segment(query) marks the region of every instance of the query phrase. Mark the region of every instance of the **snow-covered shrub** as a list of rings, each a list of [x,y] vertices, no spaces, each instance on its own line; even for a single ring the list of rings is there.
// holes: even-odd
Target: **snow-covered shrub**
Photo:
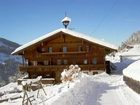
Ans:
[[[68,82],[72,81],[78,77],[80,73],[81,69],[78,65],[70,65],[68,69],[64,69],[62,73],[61,74],[61,79],[64,84],[64,82]]]

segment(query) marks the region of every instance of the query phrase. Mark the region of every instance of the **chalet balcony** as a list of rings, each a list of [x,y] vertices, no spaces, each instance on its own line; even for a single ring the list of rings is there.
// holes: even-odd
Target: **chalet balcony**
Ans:
[[[74,54],[86,54],[88,52],[86,51],[74,51],[72,52],[43,52],[40,54],[47,55],[56,55],[67,54],[65,55]]]
[[[25,72],[43,72],[56,71],[60,71],[60,72],[64,70],[62,69],[66,69],[70,66],[68,65],[51,65],[45,66],[41,65],[33,66],[22,66],[22,65],[18,68],[20,68],[20,71]],[[80,65],[78,66],[82,69],[80,70],[90,70],[88,71],[93,70],[105,70],[105,65],[103,64],[98,64],[94,65],[90,64],[88,65]]]
[[[35,66],[20,66],[19,68],[21,72],[27,72],[29,74],[29,78],[36,78],[36,77],[41,75],[43,78],[54,78],[56,83],[60,82],[61,74],[61,73],[63,70],[68,68],[70,66],[68,65],[50,65],[46,66],[42,65],[37,65]],[[89,65],[87,64],[85,65],[79,65],[79,66],[83,72],[87,72],[92,71],[93,73],[94,69],[96,73],[98,69],[100,71],[105,71],[105,65],[103,64],[98,64],[94,65],[90,64]]]

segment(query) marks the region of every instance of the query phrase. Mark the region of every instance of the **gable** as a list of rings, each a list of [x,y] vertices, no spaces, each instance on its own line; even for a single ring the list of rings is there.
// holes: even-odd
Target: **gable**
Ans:
[[[105,47],[112,50],[116,50],[118,49],[114,46],[110,44],[96,39],[91,37],[89,37],[83,34],[79,33],[76,32],[71,30],[65,29],[60,29],[56,30],[43,36],[28,43],[18,48],[13,52],[11,53],[14,54],[21,54],[25,51],[23,50],[31,49],[29,48],[37,46],[39,45],[40,47],[40,43],[42,45],[45,41],[45,43],[49,43],[51,41],[55,43],[56,42],[66,41],[72,43],[76,40],[77,42],[77,39],[81,39],[79,41],[83,40],[87,41],[91,43],[97,44],[97,45]],[[65,40],[64,39],[65,36]]]

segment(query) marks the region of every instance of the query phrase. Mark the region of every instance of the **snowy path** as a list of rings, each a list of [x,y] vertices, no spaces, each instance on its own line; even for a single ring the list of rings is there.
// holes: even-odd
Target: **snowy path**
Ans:
[[[96,94],[96,104],[94,101],[93,105],[139,105],[140,101],[140,96],[139,96],[125,85],[122,79],[122,76],[120,75],[104,76],[104,75],[100,77],[98,77],[96,78],[99,83],[96,88],[97,89]],[[139,97],[136,97],[137,96]]]
[[[43,95],[45,94],[41,92],[40,96],[42,96],[40,98],[36,99],[36,105],[140,105],[140,95],[136,93],[127,86],[123,81],[123,76],[121,75],[112,75],[110,76],[105,73],[97,75],[91,76],[90,76],[83,74],[82,75],[80,78],[73,83],[69,84],[69,88],[67,84],[60,84],[52,86],[48,86],[44,88],[47,93],[47,96]],[[2,103],[0,103],[0,105],[21,105],[22,101],[22,98],[19,98],[19,99],[11,101],[6,101]],[[6,87],[0,88],[0,91],[5,91],[11,87],[11,85],[7,85]],[[20,95],[22,93],[16,93]],[[8,96],[10,96],[10,94],[5,95]],[[36,91],[34,93],[36,96]]]

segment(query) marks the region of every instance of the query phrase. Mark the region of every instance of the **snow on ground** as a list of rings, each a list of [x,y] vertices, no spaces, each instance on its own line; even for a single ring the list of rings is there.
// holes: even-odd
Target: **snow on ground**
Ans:
[[[104,73],[97,75],[93,76],[89,76],[85,74],[81,74],[81,77],[73,82],[68,84],[61,84],[48,86],[44,86],[44,88],[47,94],[47,96],[46,97],[42,90],[39,98],[36,98],[36,105],[140,105],[140,95],[139,95],[133,91],[123,82],[122,75],[108,75],[105,73]],[[23,98],[20,98],[15,100],[0,103],[0,105],[21,105],[22,99]],[[36,95],[37,91],[36,91],[32,93],[35,95]],[[2,92],[4,88],[0,88],[0,89]],[[10,85],[9,86],[7,85],[6,89],[8,89]],[[19,95],[24,94],[22,93],[18,93]]]
[[[9,83],[9,84],[4,86],[0,88],[0,93],[9,92],[14,90],[18,90],[16,89],[21,90],[22,90],[22,88],[19,84],[17,87],[17,83]]]
[[[44,88],[47,94],[48,95],[45,95],[42,90],[38,98],[37,97],[37,91],[34,91],[27,94],[32,95],[34,95],[35,100],[33,105],[140,105],[140,94],[135,93],[134,91],[127,86],[123,80],[123,76],[120,71],[122,71],[125,67],[128,71],[128,68],[134,71],[134,67],[137,71],[139,66],[140,61],[136,61],[136,62],[129,66],[128,65],[135,61],[133,61],[128,59],[120,63],[119,54],[117,54],[113,57],[107,58],[112,61],[117,67],[117,69],[114,73],[116,74],[110,75],[104,73],[92,76],[87,75],[83,73],[82,73],[72,82],[64,83],[53,85],[44,85]],[[0,93],[5,94],[2,96],[0,96],[0,99],[7,98],[8,96],[9,100],[1,103],[0,104],[1,105],[21,105],[22,103],[22,98],[19,98],[11,101],[9,97],[21,96],[23,96],[23,92],[15,93],[15,91],[19,90],[23,90],[15,83],[11,83],[3,87],[0,88]]]
[[[97,88],[97,103],[94,105],[139,105],[140,103],[140,96],[136,93],[131,90],[123,81],[123,79],[121,75],[115,75],[107,76],[103,75],[102,77],[97,77],[100,79],[96,81],[99,81],[100,83]],[[101,80],[102,79],[104,80]]]

